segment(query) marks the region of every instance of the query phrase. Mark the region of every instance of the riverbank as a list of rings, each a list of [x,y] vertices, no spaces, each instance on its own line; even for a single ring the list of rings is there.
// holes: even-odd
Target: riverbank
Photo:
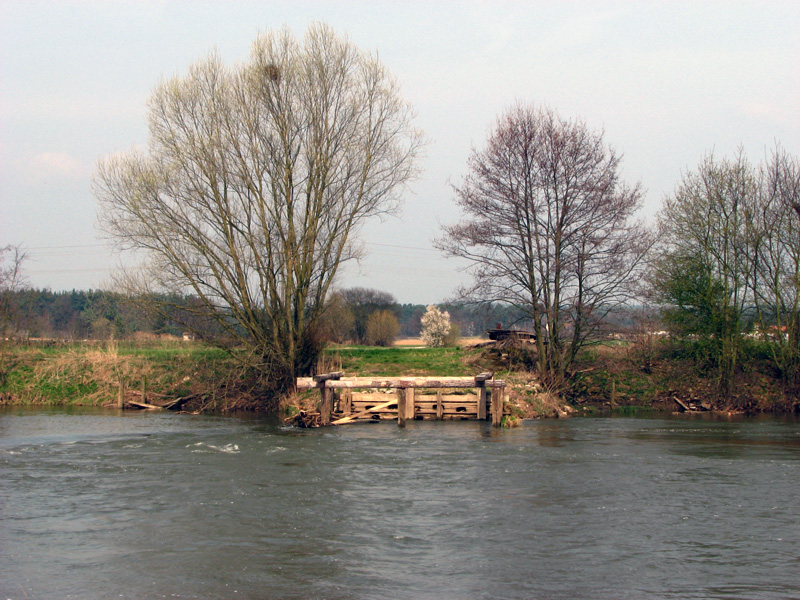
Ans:
[[[360,375],[401,376],[405,375],[470,376],[489,369],[508,382],[507,395],[514,415],[519,418],[561,417],[580,412],[594,412],[632,407],[663,411],[677,410],[682,405],[728,412],[790,412],[800,410],[800,399],[785,390],[766,366],[750,360],[730,396],[722,398],[715,392],[714,377],[699,371],[693,363],[664,346],[646,351],[626,343],[601,343],[582,352],[576,364],[570,387],[560,390],[547,390],[530,370],[530,355],[523,351],[479,348],[469,345],[457,348],[428,348],[408,343],[390,348],[332,346],[325,351],[322,368]],[[0,405],[108,405],[118,402],[120,383],[124,383],[126,400],[147,400],[158,403],[190,397],[185,408],[192,411],[279,410],[276,400],[262,398],[235,361],[223,351],[193,341],[155,340],[141,341],[61,343],[53,341],[8,345],[3,349]],[[309,393],[306,398],[294,398],[293,402],[315,402],[316,396]]]

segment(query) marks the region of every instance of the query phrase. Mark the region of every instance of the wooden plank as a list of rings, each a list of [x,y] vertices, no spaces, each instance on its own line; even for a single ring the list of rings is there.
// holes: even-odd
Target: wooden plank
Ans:
[[[351,414],[353,405],[353,395],[350,390],[346,390],[343,394],[340,400],[340,410],[345,416],[349,416]]]
[[[324,381],[326,386],[336,389],[392,388],[407,387],[436,389],[441,388],[476,388],[475,377],[413,377],[391,378],[357,377],[343,377],[338,380],[333,379]],[[299,377],[296,382],[296,388],[305,389],[319,387],[312,377]],[[486,387],[495,388],[505,386],[505,381],[488,379],[484,383]]]
[[[479,374],[474,377],[475,384],[483,383],[484,382],[491,379],[492,378],[494,373],[492,372],[485,372]]]
[[[441,378],[415,378],[411,377],[403,378],[389,378],[385,379],[365,377],[354,377],[326,382],[330,387],[335,388],[426,388],[467,388],[474,387],[474,379],[465,377]]]
[[[316,383],[312,377],[298,377],[296,381],[296,389],[307,389],[316,387]]]
[[[442,420],[443,414],[443,409],[442,394],[441,390],[438,390],[436,396],[435,408],[436,420]]]
[[[331,421],[330,425],[339,425],[349,423],[369,415],[369,414],[377,412],[395,403],[395,399],[372,407],[368,409],[337,420]]]
[[[407,403],[406,389],[400,387],[397,391],[397,400],[398,404],[397,419],[398,427],[405,427],[406,423],[406,401]]]
[[[415,388],[407,388],[404,390],[405,394],[405,416],[407,420],[413,420],[415,416]]]

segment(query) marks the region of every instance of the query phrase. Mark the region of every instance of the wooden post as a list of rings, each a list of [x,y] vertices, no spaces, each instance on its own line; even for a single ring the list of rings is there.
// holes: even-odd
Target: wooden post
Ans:
[[[121,376],[119,382],[118,396],[117,407],[121,409],[124,407],[124,403],[125,385],[124,380]]]
[[[404,388],[397,388],[397,401],[398,409],[397,413],[398,423],[398,427],[405,427],[406,423],[406,393]]]
[[[488,399],[486,385],[486,381],[492,378],[493,374],[492,372],[486,372],[475,376],[475,383],[479,390],[477,403],[476,418],[479,420],[487,420],[487,403]]]
[[[322,399],[320,410],[320,424],[324,426],[330,424],[333,404],[333,389],[327,387],[324,382],[320,382]]]
[[[148,376],[144,375],[142,380],[141,389],[142,402],[146,404],[147,402],[147,377]]]
[[[487,402],[488,398],[486,385],[482,383],[479,387],[479,391],[477,403],[477,414],[476,418],[479,420],[487,420]]]
[[[439,389],[436,394],[436,420],[443,420],[443,408],[442,391]]]
[[[492,426],[500,426],[502,421],[503,413],[504,387],[500,387],[498,388],[492,388],[490,396],[491,396],[491,406]]]
[[[352,412],[352,392],[347,389],[343,395],[342,401],[340,405],[340,409],[342,412],[344,417],[350,416]]]
[[[405,409],[406,419],[413,420],[415,416],[415,388],[409,387],[404,389],[405,397]]]
[[[341,378],[343,372],[333,372],[327,374],[317,375],[313,377],[314,382],[320,390],[321,394],[320,415],[320,424],[326,426],[330,424],[334,398],[333,393],[333,389],[327,386],[326,382],[330,380],[337,380]]]

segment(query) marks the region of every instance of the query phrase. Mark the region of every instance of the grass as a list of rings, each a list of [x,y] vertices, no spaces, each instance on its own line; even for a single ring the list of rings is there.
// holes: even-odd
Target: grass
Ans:
[[[701,400],[712,396],[712,381],[698,373],[691,361],[673,356],[666,347],[643,355],[633,346],[622,344],[597,344],[580,353],[569,388],[563,394],[543,388],[523,361],[514,361],[512,354],[461,348],[432,348],[407,345],[389,348],[332,346],[325,351],[316,372],[341,371],[350,376],[471,376],[490,369],[507,382],[508,398],[528,416],[561,414],[566,411],[565,396],[576,406],[606,408],[622,408],[632,406],[671,410],[674,406],[673,396]],[[123,342],[23,345],[6,344],[0,348],[0,387],[0,404],[99,405],[115,401],[122,380],[134,399],[146,379],[148,392],[166,398],[194,395],[202,396],[202,409],[266,408],[273,399],[260,396],[256,388],[248,388],[237,364],[223,351],[195,342],[172,341],[158,342]],[[756,371],[741,374],[735,397],[728,400],[737,406],[757,410],[797,406],[797,401],[789,399],[772,376]]]
[[[3,349],[4,381],[0,388],[0,404],[46,404],[57,405],[102,404],[116,400],[121,380],[130,389],[139,390],[146,380],[149,393],[178,397],[210,388],[227,379],[232,371],[231,361],[223,351],[197,344],[109,342],[104,344],[92,343],[38,345],[8,345]]]
[[[415,375],[442,376],[469,376],[480,371],[467,362],[476,353],[458,348],[433,348],[401,347],[379,348],[357,346],[355,347],[333,347],[326,350],[326,360],[337,366],[348,375],[368,376],[373,375],[392,376]]]

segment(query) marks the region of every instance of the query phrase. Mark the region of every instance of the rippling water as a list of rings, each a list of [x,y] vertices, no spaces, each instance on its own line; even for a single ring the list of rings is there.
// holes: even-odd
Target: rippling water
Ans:
[[[529,422],[515,430],[495,430],[479,422],[412,422],[403,430],[391,424],[362,424],[318,430],[291,430],[262,419],[159,414],[11,410],[0,413],[0,593],[3,599],[222,598],[478,599],[483,598],[800,598],[800,424],[794,420],[721,420],[681,418],[593,418]]]

